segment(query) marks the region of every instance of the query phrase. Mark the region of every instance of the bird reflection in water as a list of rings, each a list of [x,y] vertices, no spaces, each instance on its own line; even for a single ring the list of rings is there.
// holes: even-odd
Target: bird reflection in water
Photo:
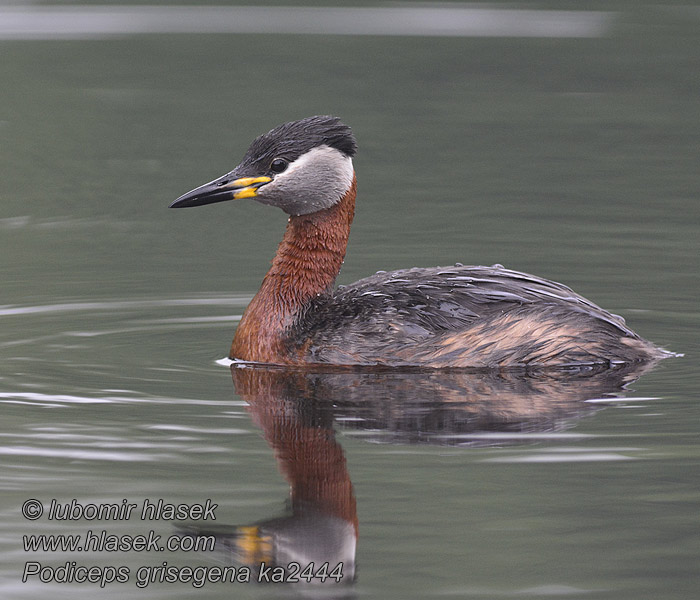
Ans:
[[[597,367],[534,371],[489,371],[485,372],[398,370],[332,370],[324,372],[249,364],[233,364],[231,370],[236,393],[248,404],[249,413],[275,454],[279,470],[290,484],[290,514],[249,525],[234,525],[211,528],[189,527],[184,533],[217,536],[216,550],[225,552],[227,561],[248,567],[257,575],[261,564],[286,568],[291,562],[303,568],[312,563],[317,571],[325,564],[327,574],[341,564],[342,577],[302,577],[301,583],[347,584],[355,581],[355,556],[359,529],[356,502],[344,452],[336,437],[335,427],[360,433],[369,440],[387,443],[444,445],[477,447],[523,443],[542,434],[570,429],[582,417],[601,407],[586,400],[619,397],[628,385],[654,365],[621,365],[616,368]]]

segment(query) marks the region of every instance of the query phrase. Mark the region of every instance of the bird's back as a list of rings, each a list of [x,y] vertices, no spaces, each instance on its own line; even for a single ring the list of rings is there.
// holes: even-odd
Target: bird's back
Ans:
[[[337,290],[333,294],[320,296],[306,307],[288,332],[287,341],[304,362],[327,364],[445,367],[489,367],[545,366],[649,360],[660,356],[662,351],[639,337],[626,326],[623,319],[602,309],[561,284],[495,265],[491,267],[457,266],[451,267],[419,268],[379,273]]]

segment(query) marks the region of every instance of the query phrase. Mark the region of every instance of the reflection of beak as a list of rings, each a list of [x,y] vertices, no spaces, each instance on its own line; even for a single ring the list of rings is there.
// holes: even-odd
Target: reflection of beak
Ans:
[[[263,562],[271,563],[274,559],[272,538],[267,535],[263,535],[259,527],[255,526],[238,526],[235,542],[235,549],[238,555],[238,559],[244,564],[251,565],[259,564]]]
[[[254,198],[257,194],[257,189],[273,180],[269,177],[264,176],[256,177],[245,177],[232,180],[229,173],[213,181],[196,188],[178,198],[169,206],[173,208],[192,207],[229,200],[245,198]]]

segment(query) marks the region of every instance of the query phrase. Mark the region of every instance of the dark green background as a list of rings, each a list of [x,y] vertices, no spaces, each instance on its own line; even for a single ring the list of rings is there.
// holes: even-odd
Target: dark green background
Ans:
[[[0,41],[0,402],[3,406],[2,517],[4,598],[94,596],[92,587],[31,587],[17,582],[25,559],[19,541],[28,528],[17,510],[26,497],[118,500],[154,496],[179,501],[218,500],[229,522],[251,522],[279,511],[287,492],[272,455],[232,391],[229,372],[213,362],[226,354],[237,316],[261,279],[286,223],[283,213],[248,201],[179,212],[166,209],[174,197],[235,167],[251,139],[281,122],[314,114],[337,114],[353,127],[361,148],[355,162],[359,183],[357,215],[341,283],[384,269],[441,264],[501,264],[564,282],[603,306],[623,315],[638,333],[686,356],[666,362],[635,385],[632,397],[648,398],[600,411],[574,429],[592,438],[546,440],[513,449],[468,450],[376,445],[341,435],[359,503],[358,595],[375,598],[562,596],[578,591],[592,598],[685,600],[698,590],[698,344],[700,280],[700,12],[663,3],[588,3],[586,8],[616,11],[610,36],[588,39],[424,38],[359,36],[153,35],[84,41]],[[271,589],[209,587],[197,592],[186,586],[140,590],[138,597],[277,597]],[[581,8],[580,3],[523,4],[525,8]],[[544,464],[527,458],[548,451],[561,460]],[[634,460],[594,460],[599,452]],[[154,563],[163,557],[132,557],[128,560]],[[123,598],[124,589],[114,585],[105,592]]]

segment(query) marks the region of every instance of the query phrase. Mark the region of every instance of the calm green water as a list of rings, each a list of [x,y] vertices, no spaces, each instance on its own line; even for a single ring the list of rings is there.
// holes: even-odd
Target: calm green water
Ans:
[[[138,598],[276,598],[284,596],[403,598],[587,597],[620,600],[692,598],[700,585],[699,348],[700,310],[700,12],[671,6],[638,8],[604,4],[610,28],[604,37],[558,38],[167,34],[56,40],[0,40],[0,342],[1,596],[7,598],[133,597]],[[309,377],[233,372],[215,361],[226,355],[236,321],[260,282],[285,225],[283,213],[249,202],[169,212],[170,200],[234,167],[253,137],[284,121],[318,113],[339,115],[354,128],[361,148],[355,163],[360,185],[356,219],[341,284],[383,269],[453,263],[503,265],[561,281],[626,319],[641,335],[681,354],[629,384],[599,376],[561,382],[489,378]],[[173,535],[173,521],[148,519],[59,521],[47,517],[51,500],[92,504],[155,501],[177,504],[217,503],[215,526],[236,537],[227,552],[30,552],[23,549],[22,535],[107,533]],[[284,516],[266,527],[299,552],[331,544],[333,561],[344,561],[346,586],[308,590],[286,585],[159,583],[136,587],[137,569],[162,565],[222,567],[266,544],[241,528]],[[55,568],[66,564],[130,569],[130,582],[106,584],[20,582],[27,561]],[[19,508],[31,497],[41,501],[47,512],[35,522],[23,518]]]

